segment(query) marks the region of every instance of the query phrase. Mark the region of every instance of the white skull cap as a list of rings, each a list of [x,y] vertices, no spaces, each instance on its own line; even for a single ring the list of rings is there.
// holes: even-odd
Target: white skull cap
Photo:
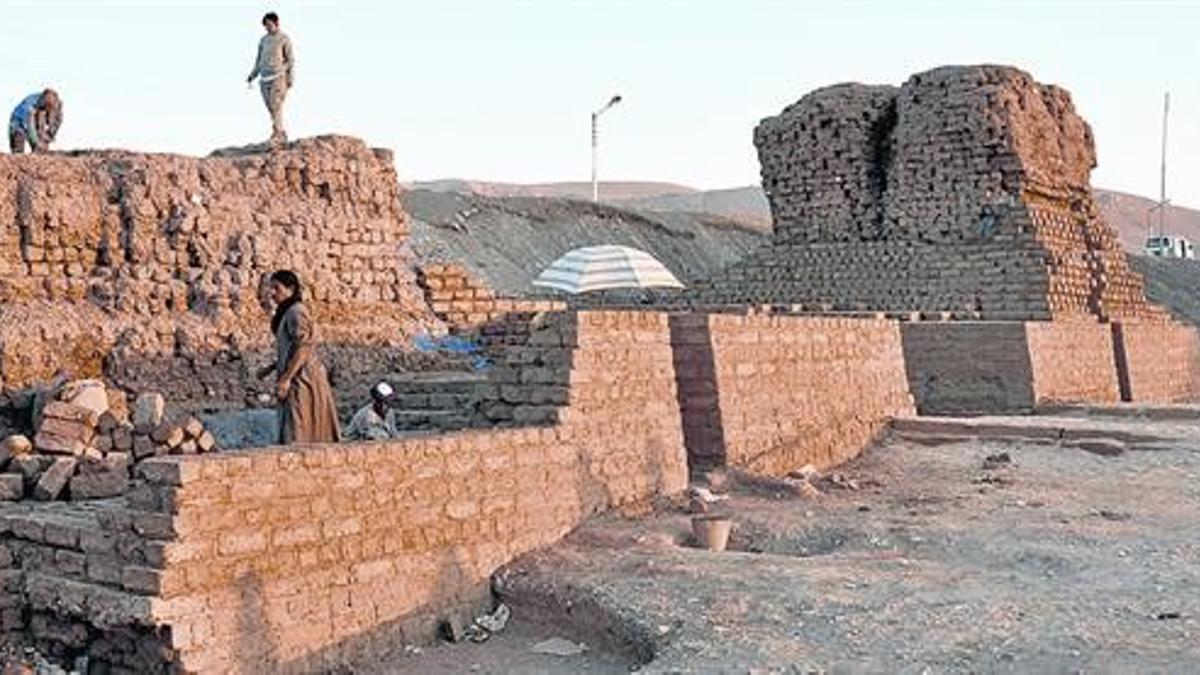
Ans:
[[[378,396],[386,398],[392,396],[394,392],[393,388],[386,382],[379,382],[374,388],[373,392]]]

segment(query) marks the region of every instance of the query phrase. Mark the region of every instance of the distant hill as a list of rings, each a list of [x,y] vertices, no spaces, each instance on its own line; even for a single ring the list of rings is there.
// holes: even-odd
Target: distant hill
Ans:
[[[1097,189],[1095,192],[1097,201],[1106,218],[1118,229],[1121,241],[1127,251],[1141,254],[1147,234],[1147,225],[1152,219],[1156,232],[1158,221],[1157,213],[1150,213],[1158,201],[1122,192]],[[1200,211],[1181,207],[1167,206],[1165,221],[1165,230],[1167,234],[1186,237],[1195,243],[1200,243]]]
[[[765,195],[758,186],[752,186],[706,191],[669,183],[627,181],[623,182],[602,183],[601,194],[604,202],[641,211],[714,214],[733,220],[745,227],[760,232],[770,231],[771,225],[770,211]],[[1150,213],[1156,200],[1112,190],[1095,189],[1097,202],[1106,219],[1117,229],[1120,240],[1127,252],[1141,254],[1144,245],[1149,219],[1153,218],[1157,227],[1157,216]],[[496,183],[452,179],[412,184],[414,188],[443,192],[453,192],[491,196],[558,197],[590,199],[590,184],[581,182],[553,183],[528,185]],[[1166,233],[1184,236],[1200,245],[1200,210],[1168,206],[1165,221]]]
[[[535,184],[502,183],[452,178],[429,181],[416,181],[407,185],[411,189],[435,192],[450,192],[497,197],[546,197],[590,200],[592,195],[591,182],[562,182]],[[694,188],[663,182],[626,181],[622,182],[601,182],[599,188],[602,201],[609,202],[650,197],[669,196],[698,192]]]

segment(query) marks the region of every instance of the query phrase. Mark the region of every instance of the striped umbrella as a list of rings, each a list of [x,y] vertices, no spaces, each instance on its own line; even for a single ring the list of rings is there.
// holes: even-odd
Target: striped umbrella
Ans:
[[[561,256],[533,280],[533,285],[558,289],[572,294],[614,288],[643,288],[660,287],[683,288],[683,284],[659,261],[644,251],[624,246],[603,245],[574,249]]]

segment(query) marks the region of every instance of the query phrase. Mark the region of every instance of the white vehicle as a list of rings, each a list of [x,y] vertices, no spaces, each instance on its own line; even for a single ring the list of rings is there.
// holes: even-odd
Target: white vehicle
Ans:
[[[1146,238],[1145,251],[1147,255],[1158,257],[1167,257],[1191,259],[1195,258],[1194,246],[1187,238],[1172,236],[1155,236]]]

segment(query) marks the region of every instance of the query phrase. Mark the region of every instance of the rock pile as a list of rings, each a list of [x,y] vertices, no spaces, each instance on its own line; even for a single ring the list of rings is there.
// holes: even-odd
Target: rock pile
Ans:
[[[52,395],[34,414],[36,430],[32,441],[24,434],[9,435],[0,444],[0,500],[13,501],[28,498],[45,501],[67,498],[74,501],[114,497],[126,493],[137,462],[155,456],[214,452],[218,449],[215,437],[194,417],[177,424],[166,418],[164,398],[155,392],[138,395],[131,412],[124,407],[124,395],[115,390],[109,392],[99,383],[80,388],[75,382]]]

